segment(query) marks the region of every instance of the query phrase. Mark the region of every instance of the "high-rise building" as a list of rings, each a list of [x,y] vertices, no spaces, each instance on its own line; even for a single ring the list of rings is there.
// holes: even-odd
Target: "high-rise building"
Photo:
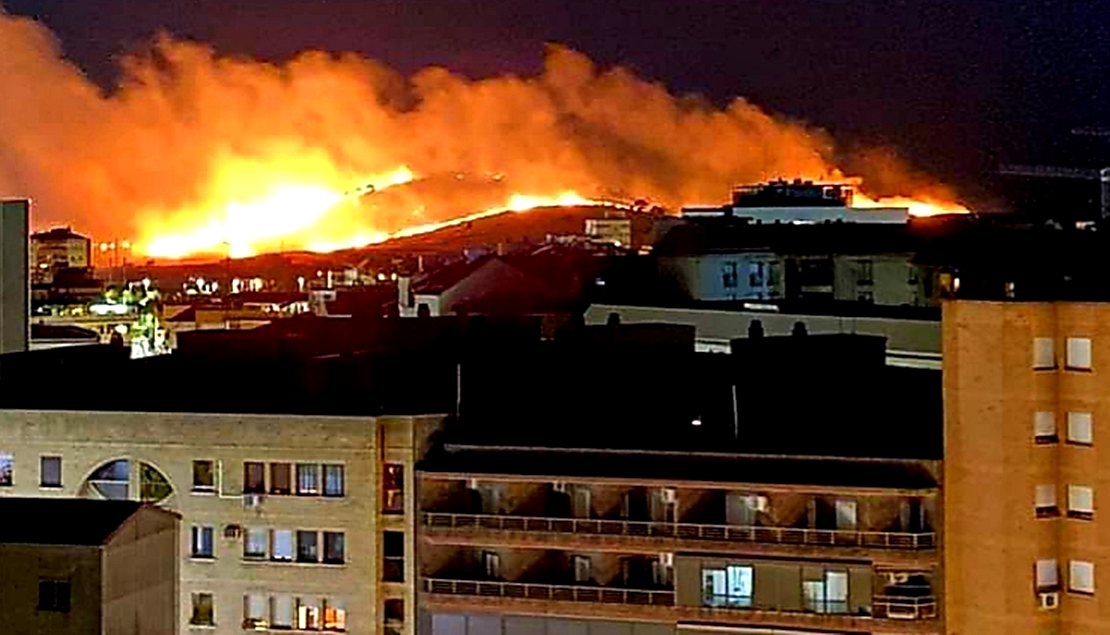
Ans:
[[[30,202],[26,200],[2,200],[0,204],[0,354],[26,351],[29,339],[29,305],[28,246]]]
[[[1108,632],[1110,609],[1100,601],[1110,584],[1102,581],[1110,570],[1110,526],[1097,510],[1100,497],[1110,490],[1110,475],[1101,427],[1110,417],[1110,395],[1102,381],[1110,356],[1110,304],[1066,302],[954,302],[945,305],[943,320],[944,389],[945,397],[944,520],[945,606],[949,633],[1072,634]]]

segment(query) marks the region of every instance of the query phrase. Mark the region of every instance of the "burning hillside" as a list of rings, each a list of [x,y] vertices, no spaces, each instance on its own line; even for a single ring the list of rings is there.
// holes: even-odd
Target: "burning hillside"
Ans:
[[[582,54],[555,46],[548,50],[543,72],[534,77],[504,76],[473,81],[434,67],[405,78],[371,59],[309,51],[282,65],[219,56],[204,46],[163,36],[145,50],[123,58],[121,83],[106,95],[61,57],[52,35],[37,23],[0,14],[0,92],[20,97],[0,101],[0,193],[35,197],[39,223],[66,222],[99,236],[132,236],[140,251],[152,256],[176,257],[207,252],[243,256],[285,248],[328,251],[425,231],[499,210],[521,211],[543,205],[646,199],[669,208],[719,199],[732,185],[777,177],[837,180],[858,176],[862,204],[910,203],[915,214],[959,208],[951,191],[927,183],[891,158],[874,167],[881,189],[865,174],[846,175],[838,168],[832,141],[820,131],[773,116],[740,98],[721,109],[696,98],[675,95],[620,68],[600,69]]]

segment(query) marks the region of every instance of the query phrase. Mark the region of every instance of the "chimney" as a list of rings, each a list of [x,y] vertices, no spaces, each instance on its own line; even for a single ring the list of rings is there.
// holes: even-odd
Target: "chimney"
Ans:
[[[29,343],[29,255],[28,251],[30,200],[5,200],[0,202],[0,354],[27,351]]]

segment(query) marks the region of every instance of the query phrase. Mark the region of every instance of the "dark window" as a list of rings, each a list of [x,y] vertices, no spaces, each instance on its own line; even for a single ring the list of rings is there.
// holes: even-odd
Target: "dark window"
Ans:
[[[40,458],[40,485],[43,487],[62,487],[62,461],[61,457],[51,456],[45,456]]]
[[[244,465],[244,475],[243,492],[246,493],[260,494],[265,493],[265,467],[263,463],[255,462],[246,462]]]
[[[190,625],[207,626],[214,626],[214,605],[212,593],[194,593],[192,596],[192,612],[190,620]]]
[[[314,531],[297,531],[297,562],[319,562],[318,543],[318,534]]]
[[[404,582],[404,532],[390,531],[385,531],[383,535],[383,582]]]
[[[345,490],[344,465],[323,465],[324,477],[324,496],[333,497],[341,497],[345,495]]]
[[[63,612],[69,612],[70,608],[70,582],[67,580],[39,580],[39,592],[38,611]]]
[[[191,556],[195,558],[214,558],[213,545],[213,539],[214,531],[212,527],[193,526],[191,536]]]
[[[192,489],[202,491],[210,491],[215,489],[215,475],[214,462],[210,460],[195,460],[193,463],[193,482]]]
[[[386,599],[384,606],[384,610],[385,622],[393,624],[403,624],[404,620],[404,601],[401,599]]]
[[[327,564],[343,564],[345,560],[345,535],[341,532],[324,532],[324,553],[323,562]]]
[[[383,481],[383,491],[382,512],[388,514],[402,514],[404,510],[404,494],[403,490],[404,476],[404,465],[389,463],[384,466]]]
[[[292,493],[291,475],[291,465],[287,463],[274,463],[270,465],[270,493],[280,495],[288,495]]]

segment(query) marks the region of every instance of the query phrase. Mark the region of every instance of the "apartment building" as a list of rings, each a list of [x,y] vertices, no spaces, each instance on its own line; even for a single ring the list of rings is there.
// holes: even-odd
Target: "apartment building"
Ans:
[[[945,306],[943,319],[945,408],[944,512],[947,613],[949,633],[1076,634],[1106,632],[1110,627],[1110,612],[1100,599],[1110,584],[1104,581],[1110,569],[1110,529],[1097,512],[1100,495],[1110,487],[1107,452],[1100,427],[1110,418],[1110,398],[1102,374],[1110,357],[1110,304],[1067,302],[985,302],[957,301]]]
[[[69,497],[143,501],[175,512],[181,516],[179,632],[230,633],[288,630],[407,635],[414,631],[413,514],[413,461],[442,417],[359,417],[199,413],[18,410],[0,410],[0,497]]]
[[[875,461],[690,453],[444,446],[419,466],[420,635],[470,635],[536,633],[655,635],[720,630],[748,633],[942,633],[943,572],[938,534],[940,518],[939,462],[906,460]]]

